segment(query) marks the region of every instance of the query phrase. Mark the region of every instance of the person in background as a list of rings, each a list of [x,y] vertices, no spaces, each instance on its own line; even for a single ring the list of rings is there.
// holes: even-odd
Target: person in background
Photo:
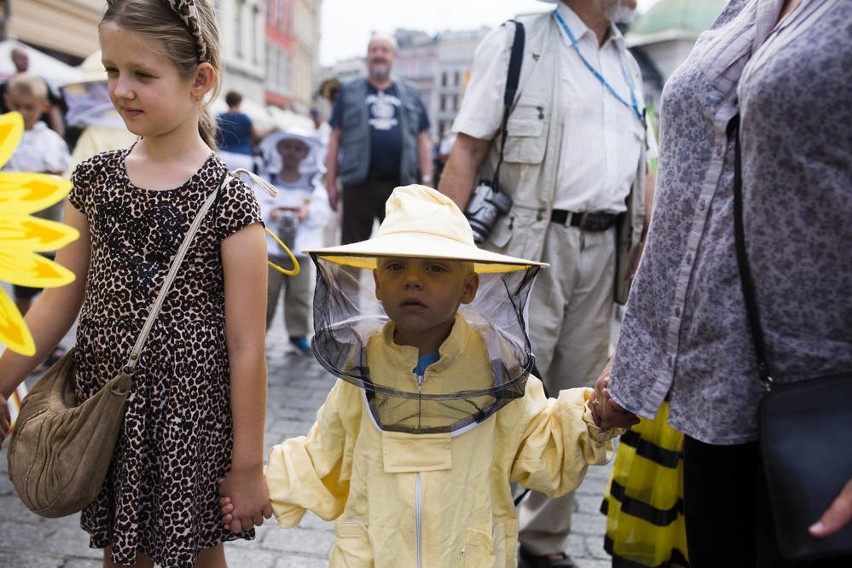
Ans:
[[[38,79],[43,81],[47,90],[48,104],[39,116],[39,119],[49,126],[52,130],[61,136],[65,136],[65,124],[63,114],[63,103],[62,98],[55,93],[47,82],[42,78]],[[29,71],[29,56],[26,49],[22,46],[15,46],[11,51],[10,57],[16,70],[16,74],[25,73]],[[4,113],[12,110],[5,104],[5,94],[8,87],[8,80],[0,85],[0,112]]]
[[[744,234],[771,375],[776,383],[788,384],[852,369],[852,256],[849,251],[852,204],[852,4],[846,0],[731,0],[708,32],[701,34],[685,63],[671,76],[662,94],[658,193],[647,244],[630,294],[609,379],[611,394],[620,407],[651,420],[668,400],[669,423],[684,434],[683,453],[684,514],[689,561],[691,568],[786,568],[791,566],[852,567],[850,556],[797,565],[781,557],[759,451],[758,407],[766,391],[760,382],[736,258],[733,205],[736,130],[728,127],[739,114]],[[815,519],[810,533],[819,539],[835,532],[852,517],[852,483],[837,488],[838,498],[822,519]]]
[[[385,203],[395,187],[415,183],[432,184],[432,167],[429,131],[430,123],[419,93],[412,84],[393,78],[391,74],[397,51],[396,40],[391,36],[377,34],[372,37],[368,45],[367,55],[368,77],[343,84],[337,96],[329,123],[332,127],[326,158],[326,185],[332,210],[337,211],[342,198],[341,242],[345,244],[367,239],[372,233],[374,222],[383,220]]]
[[[39,118],[50,106],[47,84],[40,78],[28,73],[18,73],[6,85],[4,101],[9,111],[19,112],[23,117],[24,131],[20,142],[9,159],[3,167],[4,171],[31,172],[63,175],[68,167],[70,158],[67,144],[59,134],[52,130]],[[32,305],[33,299],[43,289],[16,285],[12,285],[15,304],[22,315],[26,314]],[[41,211],[35,212],[33,216],[54,221],[61,221],[64,200]],[[35,368],[33,372],[43,372],[64,355],[65,349],[57,345],[44,360]],[[50,258],[54,258],[54,253],[44,253]]]
[[[267,331],[277,310],[282,289],[284,293],[284,322],[291,346],[300,354],[310,354],[309,333],[311,329],[311,312],[315,271],[304,250],[323,246],[323,231],[331,216],[328,198],[322,179],[323,166],[319,158],[320,144],[314,136],[294,128],[286,131],[268,134],[260,143],[261,155],[271,157],[265,163],[273,165],[267,171],[267,178],[279,191],[274,198],[263,192],[258,193],[264,224],[271,229],[299,260],[300,270],[297,275],[287,276],[272,267],[268,267],[268,282],[266,316]],[[267,235],[267,248],[271,261],[279,266],[289,266],[291,262],[287,254],[271,236]]]
[[[140,355],[107,478],[97,497],[80,514],[81,527],[90,535],[89,546],[103,550],[103,565],[225,567],[224,540],[253,537],[252,527],[271,513],[262,471],[266,389],[264,326],[266,250],[259,207],[251,189],[232,177],[215,153],[215,118],[209,107],[220,85],[222,68],[215,13],[210,0],[111,0],[97,29],[112,100],[130,131],[142,138],[130,148],[99,154],[76,168],[62,219],[81,236],[58,252],[56,261],[73,272],[77,278],[65,287],[47,288],[25,317],[37,349],[32,358],[6,350],[0,358],[0,406],[33,367],[77,321],[73,390],[78,401],[92,397],[125,363],[175,254],[203,203],[214,193],[218,200],[202,221]],[[221,527],[217,490],[220,480],[242,503],[236,514],[246,530],[237,536]],[[0,412],[0,441],[8,434],[8,423]]]
[[[229,91],[224,98],[229,109],[217,116],[217,136],[218,154],[231,171],[241,168],[254,172],[254,145],[259,141],[260,137],[250,117],[239,110],[243,99],[242,94],[236,91]]]
[[[492,180],[502,149],[504,158],[499,170],[499,192],[513,201],[507,212],[494,222],[482,245],[490,250],[548,262],[552,267],[538,278],[531,294],[529,325],[538,373],[549,393],[592,384],[609,358],[615,301],[623,302],[640,249],[653,184],[645,172],[655,144],[645,120],[640,70],[615,23],[636,7],[635,0],[563,0],[549,13],[519,18],[526,32],[518,89],[509,119],[504,149],[500,136],[510,55],[516,28],[510,21],[489,33],[477,47],[469,83],[452,131],[458,132],[438,187],[465,210],[475,191],[486,196],[486,187],[476,183],[481,179]],[[573,493],[555,500],[533,490],[520,504],[520,565],[530,568],[575,566],[565,550],[571,526]],[[496,207],[479,207],[479,197],[474,202],[478,212],[494,213]],[[480,229],[487,219],[473,216]]]
[[[309,113],[314,125],[313,135],[320,143],[318,151],[317,158],[322,166],[323,173],[325,170],[325,165],[328,145],[332,129],[328,122],[322,117],[322,113],[318,107],[312,106]]]

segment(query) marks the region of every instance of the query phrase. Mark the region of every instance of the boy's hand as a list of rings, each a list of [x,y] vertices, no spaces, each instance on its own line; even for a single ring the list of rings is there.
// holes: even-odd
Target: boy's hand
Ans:
[[[221,496],[219,501],[220,507],[220,512],[224,528],[230,530],[234,527],[233,533],[239,533],[241,528],[241,523],[238,521],[234,522],[233,514],[234,507],[229,496]]]
[[[264,518],[272,517],[271,503],[261,467],[244,470],[233,469],[227,477],[220,481],[219,492],[221,497],[220,503],[223,519],[223,525],[233,533],[238,533],[263,524]],[[227,504],[226,508],[223,503]]]
[[[589,400],[589,407],[596,425],[605,430],[613,428],[629,428],[639,422],[639,417],[624,409],[610,397],[608,386],[611,366],[610,361],[595,383],[594,390]]]

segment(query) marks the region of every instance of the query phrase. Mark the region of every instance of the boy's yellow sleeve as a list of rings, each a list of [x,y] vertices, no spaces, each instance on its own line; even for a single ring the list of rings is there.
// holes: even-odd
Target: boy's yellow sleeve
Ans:
[[[588,388],[578,388],[561,391],[556,399],[549,399],[544,396],[541,381],[530,376],[525,396],[519,400],[518,410],[523,416],[518,417],[519,423],[527,425],[519,433],[516,457],[513,463],[511,479],[528,488],[553,496],[559,496],[576,489],[582,481],[589,465],[602,465],[611,461],[613,448],[611,439],[624,431],[619,429],[604,431],[595,425],[586,403],[593,390]]]
[[[271,448],[265,473],[274,515],[281,526],[287,529],[296,526],[301,520],[306,510],[310,510],[325,520],[333,520],[342,513],[349,493],[349,466],[344,467],[344,449],[347,443],[347,436],[339,409],[342,391],[348,390],[339,380],[330,392],[324,404],[317,412],[317,419],[307,435],[289,439]]]

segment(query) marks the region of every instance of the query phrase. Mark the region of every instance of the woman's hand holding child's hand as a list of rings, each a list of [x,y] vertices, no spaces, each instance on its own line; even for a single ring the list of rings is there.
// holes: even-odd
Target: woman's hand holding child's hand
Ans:
[[[624,409],[610,397],[608,386],[610,376],[611,360],[596,381],[593,392],[588,402],[595,424],[605,430],[613,428],[629,428],[639,422],[639,417]]]
[[[262,469],[259,467],[248,470],[233,470],[225,479],[220,480],[219,491],[223,525],[233,533],[236,534],[263,524],[264,519],[272,516],[271,504]]]

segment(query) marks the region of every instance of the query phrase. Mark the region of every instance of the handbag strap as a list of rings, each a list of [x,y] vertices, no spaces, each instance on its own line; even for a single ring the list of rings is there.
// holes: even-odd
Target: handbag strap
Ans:
[[[735,151],[734,162],[734,198],[733,202],[735,246],[737,262],[748,322],[755,351],[759,378],[765,389],[770,390],[773,383],[766,355],[764,336],[761,325],[753,278],[745,248],[745,236],[743,216],[743,207],[741,149],[739,135],[740,117],[738,113],[729,122],[727,128],[728,137],[734,136]]]
[[[197,213],[174,258],[160,290],[151,308],[147,318],[132,350],[127,362],[122,370],[131,376],[134,372],[136,364],[153,325],[161,309],[163,303],[195,235],[208,211],[216,199],[220,190],[228,183],[230,176],[226,171],[223,177],[219,187],[210,194]]]
[[[508,119],[512,111],[514,100],[518,87],[525,41],[525,32],[523,24],[516,20],[508,20],[515,23],[515,32],[511,50],[503,101],[504,107],[501,129],[501,139],[499,159],[493,176],[491,186],[495,191],[499,191],[499,173],[504,157],[504,149],[506,144]]]

